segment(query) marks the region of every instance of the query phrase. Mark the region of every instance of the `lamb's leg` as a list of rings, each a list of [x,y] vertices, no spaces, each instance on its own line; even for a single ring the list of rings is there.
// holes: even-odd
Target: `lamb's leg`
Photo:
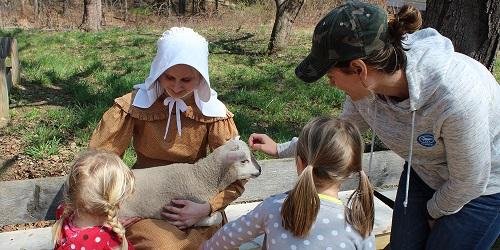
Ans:
[[[218,225],[222,223],[222,215],[220,212],[216,212],[213,216],[209,217],[208,216],[204,218],[194,225],[197,226],[209,226]]]

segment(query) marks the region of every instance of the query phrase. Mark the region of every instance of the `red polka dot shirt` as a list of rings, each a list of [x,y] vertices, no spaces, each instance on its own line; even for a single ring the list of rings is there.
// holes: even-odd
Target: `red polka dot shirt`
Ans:
[[[121,242],[120,238],[115,234],[109,226],[95,226],[87,228],[79,228],[72,223],[71,217],[65,219],[62,227],[61,238],[54,248],[56,250],[108,250],[119,249]],[[56,215],[56,219],[60,218],[63,212],[63,206],[61,205],[57,208]],[[133,250],[136,248],[128,241],[128,249]]]

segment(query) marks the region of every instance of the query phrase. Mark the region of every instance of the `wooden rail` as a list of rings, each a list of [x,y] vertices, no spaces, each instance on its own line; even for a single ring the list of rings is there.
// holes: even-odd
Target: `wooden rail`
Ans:
[[[62,197],[62,185],[64,181],[64,177],[51,177],[38,179],[0,182],[0,225],[15,224],[33,222],[54,219],[55,209],[59,203]],[[269,196],[278,193],[284,192],[292,188],[297,178],[296,169],[293,159],[281,159],[277,160],[267,160],[259,161],[262,167],[262,174],[258,178],[249,180],[245,187],[245,191],[242,196],[232,203],[234,204],[243,203],[256,201],[260,201]],[[393,188],[398,182],[401,173],[404,160],[391,151],[384,151],[374,153],[374,164],[371,173],[371,181],[374,186],[379,189],[388,188]],[[346,181],[342,186],[340,190],[352,190],[357,186],[358,178],[356,176]],[[368,168],[367,164],[369,155],[365,153],[364,158],[364,169],[368,174]]]

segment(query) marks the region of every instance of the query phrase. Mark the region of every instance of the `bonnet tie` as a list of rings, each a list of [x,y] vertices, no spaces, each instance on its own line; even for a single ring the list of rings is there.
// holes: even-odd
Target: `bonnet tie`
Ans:
[[[165,106],[168,106],[168,118],[165,131],[164,140],[166,139],[169,127],[170,122],[171,114],[174,104],[175,104],[176,110],[176,120],[177,130],[180,137],[181,135],[181,127],[180,112],[178,111],[184,112],[187,110],[187,106],[185,102],[181,99],[177,98],[174,98],[169,96],[163,102]]]

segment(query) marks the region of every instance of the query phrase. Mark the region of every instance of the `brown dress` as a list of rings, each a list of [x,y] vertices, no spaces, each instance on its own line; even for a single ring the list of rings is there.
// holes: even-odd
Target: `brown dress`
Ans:
[[[105,113],[90,139],[89,147],[94,148],[108,150],[122,156],[132,140],[137,157],[137,161],[132,168],[144,168],[165,165],[178,162],[187,163],[193,163],[206,156],[209,151],[218,147],[238,134],[231,112],[227,111],[227,117],[223,118],[205,117],[196,105],[193,94],[184,99],[188,109],[181,114],[181,122],[182,132],[180,137],[177,132],[175,110],[171,115],[167,138],[163,139],[168,117],[168,109],[163,104],[164,96],[160,97],[150,108],[142,109],[131,105],[136,92],[132,92],[116,99],[114,105]],[[207,239],[216,231],[219,226],[207,228],[192,228],[183,232],[165,221],[144,219],[127,228],[127,238],[139,249],[196,249],[203,240]],[[243,182],[239,181],[233,183],[209,201],[212,211],[221,211],[230,203],[241,195],[244,190]]]

